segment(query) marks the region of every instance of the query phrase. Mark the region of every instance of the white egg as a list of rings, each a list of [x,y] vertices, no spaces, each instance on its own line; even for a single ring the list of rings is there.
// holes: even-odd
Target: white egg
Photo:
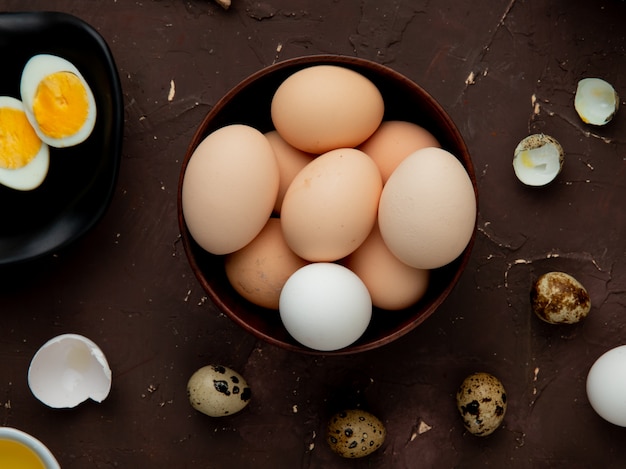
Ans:
[[[48,406],[55,408],[72,408],[88,399],[101,403],[108,395],[111,388],[111,371],[105,356],[99,347],[92,340],[77,334],[64,334],[51,339],[42,346],[33,357],[28,372],[28,384],[35,397]]]
[[[30,124],[25,113],[25,109],[22,102],[12,97],[2,96],[0,100],[0,184],[18,190],[26,191],[35,189],[43,182],[48,172],[49,164],[49,150],[48,145],[41,141]]]
[[[60,57],[46,54],[32,56],[23,69],[20,85],[20,92],[29,120],[40,138],[50,146],[61,148],[77,145],[87,139],[93,130],[96,119],[96,106],[94,96],[89,86],[77,68],[70,62]]]
[[[575,95],[574,105],[577,112],[581,119],[586,123],[600,126],[606,124],[611,121],[618,109],[619,105],[619,97],[612,85],[602,79],[596,78],[586,78],[579,81]]]
[[[528,136],[522,140],[514,150],[513,167],[516,175],[520,181],[529,186],[543,186],[553,181],[560,172],[562,168],[564,159],[564,153],[563,149],[557,140],[550,136],[543,134],[534,134]]]
[[[626,427],[626,344],[614,348],[601,355],[591,367],[587,377],[586,388],[588,399],[593,409],[605,420],[619,426]]]
[[[341,349],[355,342],[367,330],[372,314],[372,303],[370,295],[365,285],[358,276],[347,268],[333,263],[314,263],[302,267],[289,277],[281,291],[279,302],[279,314],[284,326],[293,338],[306,347],[321,351],[329,351]]]

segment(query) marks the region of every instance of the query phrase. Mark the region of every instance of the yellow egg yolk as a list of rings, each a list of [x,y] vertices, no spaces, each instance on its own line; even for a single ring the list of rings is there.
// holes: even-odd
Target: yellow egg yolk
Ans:
[[[41,131],[49,137],[57,139],[73,135],[79,131],[86,121],[89,109],[89,104],[85,87],[79,77],[72,72],[62,71],[47,75],[38,85],[33,102],[33,113]]]
[[[46,469],[40,458],[31,450],[21,443],[14,441],[0,439],[0,467],[4,468],[21,469]]]
[[[0,168],[11,169],[17,169],[22,167],[29,163],[38,153],[42,144],[41,141],[28,121],[24,112],[18,109],[5,107],[0,109]]]

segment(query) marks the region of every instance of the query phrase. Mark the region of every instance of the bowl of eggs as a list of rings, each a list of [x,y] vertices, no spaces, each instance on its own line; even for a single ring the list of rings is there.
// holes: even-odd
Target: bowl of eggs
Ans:
[[[254,73],[229,91],[207,114],[190,142],[180,171],[178,193],[178,219],[184,250],[194,275],[217,308],[245,330],[266,342],[289,350],[313,354],[348,354],[374,349],[402,337],[432,315],[455,287],[469,259],[476,232],[477,190],[473,164],[461,134],[447,113],[425,90],[405,76],[381,64],[359,58],[334,55],[314,55],[285,60]]]

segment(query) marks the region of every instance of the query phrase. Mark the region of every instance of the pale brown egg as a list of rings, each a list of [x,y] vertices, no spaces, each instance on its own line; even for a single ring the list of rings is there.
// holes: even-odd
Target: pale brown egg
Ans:
[[[427,290],[430,276],[430,271],[409,266],[401,261],[389,251],[383,240],[377,225],[376,225],[366,240],[355,251],[342,261],[344,265],[354,272],[365,284],[370,294],[373,305],[379,308],[389,310],[398,310],[406,308],[414,304],[421,299]]]
[[[289,277],[297,270],[308,263],[296,255],[287,245],[283,237],[280,220],[276,218],[270,218],[261,232],[246,247],[225,256],[225,269],[228,280],[236,291],[249,301],[259,306],[272,309],[278,309],[280,294],[283,286]]]
[[[372,158],[378,166],[384,183],[385,183],[393,171],[403,159],[415,151],[428,147],[441,147],[436,138],[426,129],[416,124],[405,121],[395,121],[384,121],[372,136],[362,144],[358,148]]]

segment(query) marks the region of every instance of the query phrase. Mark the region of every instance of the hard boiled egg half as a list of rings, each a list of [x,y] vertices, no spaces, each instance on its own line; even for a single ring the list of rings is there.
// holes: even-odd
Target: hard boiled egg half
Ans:
[[[2,96],[0,100],[0,183],[13,189],[26,191],[34,189],[40,185],[46,177],[49,166],[49,147],[38,136],[28,120],[23,103],[14,97]]]
[[[94,128],[96,119],[96,105],[92,91],[78,69],[69,61],[57,56],[46,54],[32,56],[26,64],[23,70],[20,85],[20,91],[28,119],[42,141],[53,147],[62,148],[79,144],[88,138]]]

